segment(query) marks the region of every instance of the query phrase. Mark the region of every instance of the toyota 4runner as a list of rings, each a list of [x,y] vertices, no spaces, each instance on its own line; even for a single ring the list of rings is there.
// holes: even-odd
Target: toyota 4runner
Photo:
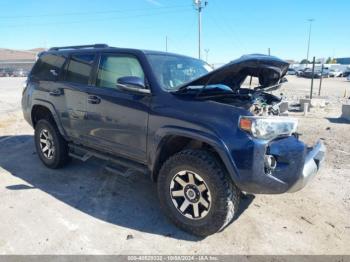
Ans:
[[[35,146],[41,161],[49,168],[61,168],[72,157],[85,161],[91,157],[95,157],[106,160],[106,168],[121,175],[129,174],[129,169],[149,174],[152,180],[157,183],[160,206],[164,212],[177,226],[190,233],[202,236],[206,236],[223,229],[234,217],[238,209],[241,193],[274,194],[299,191],[316,174],[325,155],[325,147],[320,141],[311,149],[298,139],[297,120],[280,115],[286,109],[281,98],[268,92],[283,84],[289,64],[275,57],[260,55],[246,55],[213,71],[204,61],[184,56],[162,52],[115,48],[102,44],[53,48],[41,53],[29,76],[23,92],[22,105],[24,117],[35,129]],[[252,87],[252,79],[256,80],[256,85]]]

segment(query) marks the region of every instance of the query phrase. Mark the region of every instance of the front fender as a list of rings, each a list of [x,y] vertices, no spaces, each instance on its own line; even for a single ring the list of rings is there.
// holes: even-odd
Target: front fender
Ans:
[[[159,158],[162,148],[166,142],[166,137],[173,136],[178,136],[187,138],[195,140],[206,143],[213,147],[220,157],[225,166],[227,170],[229,175],[235,184],[239,182],[238,176],[238,171],[233,159],[231,156],[227,147],[223,140],[214,135],[198,130],[176,126],[166,126],[159,129],[155,134],[153,140],[151,144],[149,155],[154,157],[150,159],[152,173]]]

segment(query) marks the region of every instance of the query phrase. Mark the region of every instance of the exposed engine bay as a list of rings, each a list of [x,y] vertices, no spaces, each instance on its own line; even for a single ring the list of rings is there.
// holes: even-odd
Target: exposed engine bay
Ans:
[[[266,92],[274,91],[281,87],[287,80],[284,76],[286,75],[289,65],[288,63],[275,57],[260,55],[249,55],[244,56],[225,65],[179,87],[177,93],[193,94],[198,99],[208,99],[246,109],[256,116],[267,116],[272,115],[277,116],[287,111],[287,104],[281,98]],[[248,81],[249,85],[244,84]]]
[[[286,104],[283,99],[276,96],[259,90],[245,89],[238,89],[235,94],[230,94],[232,95],[218,97],[212,99],[218,102],[230,104],[234,106],[241,107],[249,111],[257,116],[264,116],[275,115],[277,116],[285,112],[289,109],[284,105]]]

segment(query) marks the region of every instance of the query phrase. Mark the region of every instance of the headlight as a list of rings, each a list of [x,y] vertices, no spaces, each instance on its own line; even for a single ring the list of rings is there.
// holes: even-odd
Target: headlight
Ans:
[[[297,119],[290,118],[286,117],[265,117],[245,116],[241,116],[239,120],[239,127],[243,130],[248,132],[254,137],[262,139],[271,140],[277,137],[284,136],[289,136],[296,132],[298,123]]]

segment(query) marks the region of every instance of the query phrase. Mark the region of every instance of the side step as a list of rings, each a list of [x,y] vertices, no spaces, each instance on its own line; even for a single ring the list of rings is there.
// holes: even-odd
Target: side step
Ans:
[[[111,173],[124,177],[129,177],[133,174],[132,169],[121,166],[117,166],[112,164],[108,164],[104,167],[105,169],[105,170]]]
[[[108,163],[105,168],[109,171],[116,174],[124,176],[129,176],[130,170],[134,170],[145,174],[149,174],[148,168],[144,165],[127,159],[109,154],[105,154],[93,149],[88,148],[83,146],[73,144],[69,144],[69,156],[80,160],[85,162],[92,157],[95,157],[99,159],[107,161]]]

